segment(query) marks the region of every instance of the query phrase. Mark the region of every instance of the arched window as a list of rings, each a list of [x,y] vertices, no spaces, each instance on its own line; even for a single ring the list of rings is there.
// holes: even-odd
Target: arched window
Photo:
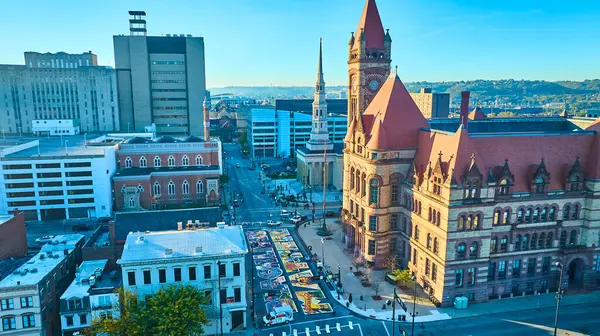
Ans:
[[[492,237],[490,241],[490,253],[496,253],[497,251],[497,237]]]
[[[569,246],[573,246],[576,245],[577,241],[577,232],[576,230],[572,230],[570,233],[569,238]]]
[[[143,156],[141,156],[139,160],[140,167],[142,168],[146,168],[147,166],[147,159]]]
[[[355,175],[355,170],[352,166],[350,174],[350,190],[353,190],[355,185],[355,179],[354,181]]]
[[[438,227],[441,223],[441,216],[440,212],[437,212],[437,219],[436,224]]]
[[[466,255],[466,244],[464,243],[459,243],[457,246],[457,253],[456,258],[459,259],[464,259]]]
[[[190,186],[187,180],[183,180],[185,181],[182,184],[182,194],[186,195],[190,193]]]
[[[415,225],[414,230],[414,239],[416,240],[420,239],[419,238],[420,233],[418,225]]]
[[[515,249],[516,251],[520,251],[521,249],[521,235],[517,235],[515,238]]]
[[[428,219],[431,223],[432,219],[432,215],[433,216],[432,212],[432,208],[430,207],[429,207],[428,214]]]
[[[176,191],[175,190],[175,185],[173,181],[169,181],[168,186],[168,194],[171,195],[175,195]]]
[[[462,215],[458,217],[457,228],[458,231],[461,231],[465,229],[466,220],[465,215]]]
[[[480,216],[481,215],[477,214],[473,216],[473,227],[472,225],[471,230],[477,230],[479,229],[480,221]]]
[[[531,208],[527,208],[525,212],[525,222],[530,223],[531,223],[532,219],[532,210]]]
[[[154,167],[161,167],[161,160],[159,156],[155,156],[154,161]]]
[[[427,249],[431,249],[432,247],[432,238],[430,233],[428,233],[427,236],[427,241],[426,243]]]
[[[154,190],[154,195],[156,196],[160,196],[161,194],[161,187],[159,182],[158,181],[154,183],[153,192]]]
[[[538,249],[543,249],[544,247],[546,236],[545,238],[545,233],[541,233],[539,236],[538,243]]]
[[[370,202],[368,203],[376,205],[378,204],[379,186],[379,182],[378,180],[373,178],[373,179],[370,180],[370,191],[369,189],[370,197]]]
[[[553,237],[553,232],[549,232],[546,238],[546,248],[550,248],[552,247]]]
[[[517,214],[517,222],[519,223],[523,223],[524,217],[524,210],[521,208],[519,208]]]
[[[362,173],[362,183],[361,188],[362,194],[360,195],[365,196],[367,191],[366,188],[366,174],[364,173]]]
[[[203,193],[204,193],[203,182],[200,180],[198,180],[196,184],[196,192],[200,194]]]
[[[567,232],[568,231],[564,230],[562,231],[561,232],[559,242],[560,247],[562,247],[566,246],[567,238]]]
[[[126,157],[125,162],[125,168],[131,168],[132,164],[132,159],[130,157]]]
[[[502,222],[503,224],[507,224],[510,223],[510,210],[505,210],[503,213]]]
[[[556,218],[556,214],[558,211],[557,207],[554,206],[550,208],[549,211],[548,217],[549,221],[554,221]]]
[[[132,197],[130,197],[129,200],[129,208],[135,208],[135,199]]]
[[[473,216],[472,214],[468,216],[468,221],[466,226],[466,230],[471,230],[473,229],[474,219],[474,214]]]
[[[570,205],[565,205],[563,209],[563,219],[568,220],[570,217]]]
[[[525,234],[523,237],[522,244],[522,250],[528,250],[529,248],[529,234]]]
[[[438,239],[436,236],[433,240],[433,252],[436,254],[440,253],[439,252],[439,244]]]
[[[536,249],[537,237],[538,236],[537,233],[533,233],[535,234],[532,234],[530,244],[530,249],[532,250]]]
[[[547,221],[548,207],[543,207],[545,208],[542,208],[540,216],[540,220],[541,222],[545,222]]]
[[[499,194],[502,195],[508,195],[509,193],[509,185],[510,185],[507,179],[502,179],[500,182]]]
[[[533,212],[533,217],[532,221],[537,223],[538,222],[539,222],[540,209],[539,208],[535,208]]]
[[[435,210],[433,210],[432,223],[437,223],[437,211]]]
[[[574,219],[578,219],[579,217],[579,212],[580,208],[579,203],[576,203],[573,207],[573,211],[572,218]]]
[[[494,214],[493,223],[494,225],[498,225],[500,222],[501,211],[500,210],[496,210],[495,212],[494,210]]]
[[[478,256],[478,244],[477,242],[473,242],[470,244],[469,253],[469,257],[472,258],[477,258]]]
[[[182,166],[186,167],[189,166],[189,159],[187,155],[184,155],[182,158]]]
[[[175,160],[174,156],[170,155],[168,158],[168,166],[170,167],[174,167],[175,165]]]
[[[503,236],[500,242],[500,251],[503,252],[507,252],[508,248],[508,238],[507,236]]]
[[[360,171],[357,170],[356,175],[356,186],[355,190],[356,188],[356,193],[360,193],[361,188],[360,187],[361,183],[360,182]]]
[[[417,212],[420,216],[422,212],[422,205],[421,201],[418,201],[418,207]]]
[[[195,159],[196,165],[197,166],[201,166],[203,163],[202,156],[198,154]]]

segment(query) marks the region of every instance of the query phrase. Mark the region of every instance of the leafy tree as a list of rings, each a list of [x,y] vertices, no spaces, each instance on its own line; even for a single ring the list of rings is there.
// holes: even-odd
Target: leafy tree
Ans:
[[[413,277],[412,272],[408,269],[403,270],[395,269],[392,274],[397,277],[397,281],[402,282],[404,286],[407,286],[413,282],[412,277]]]
[[[101,319],[93,321],[91,327],[85,331],[85,335],[108,334],[106,335],[126,336],[166,335],[170,336],[187,335],[199,335],[204,333],[203,326],[209,323],[203,305],[207,304],[208,300],[198,288],[189,285],[181,286],[172,285],[160,289],[157,293],[147,296],[145,301],[139,300],[135,294],[127,291],[120,291],[120,316],[114,319]]]

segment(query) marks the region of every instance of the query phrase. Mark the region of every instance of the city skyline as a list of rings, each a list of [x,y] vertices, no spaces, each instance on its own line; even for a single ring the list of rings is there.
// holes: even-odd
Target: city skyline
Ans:
[[[97,7],[84,3],[68,2],[63,8],[37,1],[32,4],[15,3],[7,4],[0,25],[3,31],[8,32],[19,26],[19,34],[4,34],[5,48],[0,49],[0,64],[23,64],[23,51],[80,53],[90,50],[98,55],[99,64],[114,66],[112,35],[128,34],[128,10],[143,10],[147,12],[149,35],[188,34],[204,37],[206,46],[207,87],[279,85],[313,85],[319,39],[323,38],[325,79],[329,85],[345,85],[347,52],[347,42],[364,5],[364,0],[335,0],[322,3],[315,0],[280,3],[270,0],[252,2],[214,1],[166,3],[154,2],[109,2]],[[600,12],[600,4],[590,1],[584,1],[566,8],[556,1],[506,1],[501,4],[480,4],[462,0],[450,1],[435,0],[428,3],[380,0],[376,3],[394,43],[392,61],[405,81],[438,81],[488,79],[584,80],[600,77],[600,70],[593,65],[600,56],[600,49],[592,40],[600,31],[593,23]],[[55,18],[58,24],[47,21],[49,17]],[[25,26],[22,21],[25,16],[29,18]],[[85,15],[91,10],[95,11],[93,16]]]

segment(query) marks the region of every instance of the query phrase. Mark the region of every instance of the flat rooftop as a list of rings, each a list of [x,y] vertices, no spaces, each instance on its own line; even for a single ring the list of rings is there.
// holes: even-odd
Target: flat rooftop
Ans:
[[[117,276],[113,276],[105,269],[108,262],[108,259],[84,261],[77,269],[75,278],[59,299],[69,299],[74,297],[81,298],[89,295],[91,289],[98,289],[102,288],[109,289],[113,289],[120,285],[120,274]],[[94,285],[90,280],[93,276]]]
[[[101,143],[101,146],[96,143],[90,145],[91,140],[102,135],[100,132],[95,134],[79,135],[69,135],[45,137],[43,136],[38,137],[34,136],[7,136],[0,144],[0,149],[6,153],[3,157],[8,159],[29,158],[66,157],[87,156],[103,156],[106,148],[115,145],[112,143]],[[13,147],[20,145],[27,148],[19,150]],[[39,140],[39,148],[31,142]],[[26,147],[27,142],[32,144]],[[86,147],[86,136],[88,145]]]
[[[128,263],[150,261],[162,261],[172,259],[207,256],[226,256],[230,254],[243,254],[247,253],[247,248],[243,233],[241,226],[230,226],[228,227],[173,231],[130,233],[127,237],[122,256],[118,263],[122,265]]]
[[[156,168],[150,167],[145,168],[135,167],[125,168],[121,169],[115,173],[114,177],[146,176],[153,174],[151,173],[165,172],[191,172],[189,173],[198,172],[209,171],[214,170],[218,170],[221,168],[217,165],[213,165],[209,166],[198,166],[176,167],[160,167]]]
[[[6,288],[21,285],[19,286],[35,285],[40,281],[60,263],[65,259],[64,249],[66,249],[71,253],[77,244],[84,239],[85,236],[78,234],[57,235],[53,240],[42,247],[40,252],[31,258],[1,281],[0,282],[0,288]]]

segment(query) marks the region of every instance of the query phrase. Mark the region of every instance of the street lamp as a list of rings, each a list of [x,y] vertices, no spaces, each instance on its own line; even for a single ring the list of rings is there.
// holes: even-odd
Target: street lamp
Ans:
[[[417,290],[417,280],[416,276],[413,276],[412,279],[414,283],[414,290],[413,309],[412,318],[411,335],[414,336],[415,317],[416,304]]]
[[[562,286],[564,270],[563,266],[560,262],[556,262],[556,266],[558,267],[560,273],[559,278],[558,291],[557,289],[556,298],[557,302],[556,307],[555,319],[554,332],[554,336],[558,335],[557,334],[558,322],[560,303],[560,301],[562,297],[563,289],[562,291]]]

